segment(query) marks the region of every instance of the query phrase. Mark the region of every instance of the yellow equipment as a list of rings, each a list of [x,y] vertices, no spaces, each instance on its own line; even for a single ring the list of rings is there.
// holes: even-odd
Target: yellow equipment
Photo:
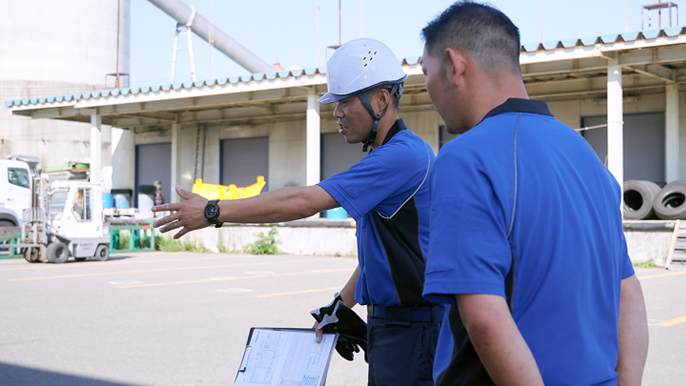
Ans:
[[[250,197],[259,195],[265,184],[264,177],[259,175],[255,184],[245,187],[240,188],[233,184],[227,186],[208,184],[204,184],[201,179],[196,179],[192,188],[192,192],[200,195],[210,200],[217,199],[223,200],[228,199],[237,199]]]

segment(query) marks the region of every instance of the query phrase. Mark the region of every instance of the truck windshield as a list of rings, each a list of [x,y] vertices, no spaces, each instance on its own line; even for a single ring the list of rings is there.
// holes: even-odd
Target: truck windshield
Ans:
[[[60,220],[63,214],[64,209],[69,191],[69,187],[60,187],[50,194],[49,199],[49,218],[52,220]]]

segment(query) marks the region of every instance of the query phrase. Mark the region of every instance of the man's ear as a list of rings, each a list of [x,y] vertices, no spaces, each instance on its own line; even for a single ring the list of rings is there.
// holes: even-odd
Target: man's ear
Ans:
[[[452,48],[447,48],[445,52],[446,76],[450,84],[454,86],[459,86],[463,81],[462,79],[464,75],[466,69],[466,65],[467,61],[463,54],[459,51]]]
[[[385,88],[380,88],[375,95],[375,102],[376,102],[374,107],[378,110],[378,115],[391,103],[391,99],[390,92]]]

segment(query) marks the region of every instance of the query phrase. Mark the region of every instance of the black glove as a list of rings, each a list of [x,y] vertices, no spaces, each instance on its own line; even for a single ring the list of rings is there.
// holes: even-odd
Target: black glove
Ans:
[[[360,317],[343,302],[340,295],[336,294],[333,302],[326,306],[310,312],[319,324],[318,328],[327,333],[334,332],[339,332],[339,338],[336,344],[336,350],[345,359],[352,361],[354,352],[359,352],[361,347],[365,353],[365,361],[368,362],[367,353],[367,325]]]

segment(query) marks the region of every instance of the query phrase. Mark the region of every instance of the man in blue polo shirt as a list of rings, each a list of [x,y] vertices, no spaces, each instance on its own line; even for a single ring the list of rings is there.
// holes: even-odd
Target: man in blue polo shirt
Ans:
[[[425,44],[422,65],[430,98],[445,121],[448,132],[464,134],[442,147],[432,171],[430,247],[427,260],[424,296],[429,300],[449,304],[438,344],[434,372],[436,385],[603,385],[640,384],[647,352],[647,323],[642,292],[628,256],[620,212],[621,192],[619,185],[580,135],[553,118],[545,102],[529,100],[521,77],[518,30],[506,16],[492,7],[460,0],[422,29]]]
[[[284,188],[240,200],[210,201],[176,187],[184,202],[155,206],[156,211],[177,211],[155,223],[164,232],[180,228],[175,239],[190,231],[225,222],[247,222],[254,223],[288,221],[313,215],[321,211],[341,206],[356,220],[359,265],[348,282],[327,309],[342,319],[334,310],[351,308],[356,304],[367,305],[368,325],[360,321],[365,339],[352,341],[338,353],[351,360],[357,343],[366,349],[369,365],[369,385],[433,385],[432,373],[434,353],[443,316],[443,307],[427,301],[422,296],[425,261],[429,238],[429,172],[435,158],[433,151],[427,143],[409,130],[398,116],[398,103],[402,96],[402,83],[407,77],[392,51],[381,42],[371,39],[355,39],[338,48],[327,64],[328,93],[318,100],[322,103],[337,103],[334,113],[340,127],[339,131],[349,143],[363,143],[363,150],[370,149],[370,153],[353,167],[314,186]],[[321,322],[323,315],[313,310],[314,318]]]

